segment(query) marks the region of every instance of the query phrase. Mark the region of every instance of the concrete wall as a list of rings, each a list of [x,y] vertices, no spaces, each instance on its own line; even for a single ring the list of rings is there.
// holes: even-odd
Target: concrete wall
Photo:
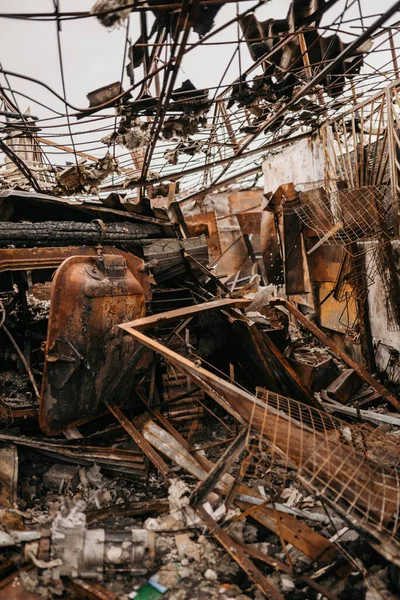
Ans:
[[[278,187],[283,184],[292,182],[295,184],[299,184],[319,181],[325,179],[325,160],[323,144],[320,136],[316,135],[305,139],[300,140],[291,145],[275,151],[271,151],[266,157],[263,163],[264,185],[265,192],[275,192]]]
[[[367,272],[375,282],[370,286],[368,296],[371,331],[374,343],[377,347],[376,360],[378,368],[382,371],[386,369],[390,354],[389,350],[383,346],[388,346],[400,352],[400,331],[390,331],[388,328],[388,315],[387,311],[385,289],[379,274],[374,273],[375,267],[372,263]],[[397,383],[400,383],[400,367],[391,369],[388,373],[389,378]],[[400,252],[400,240],[395,245]]]

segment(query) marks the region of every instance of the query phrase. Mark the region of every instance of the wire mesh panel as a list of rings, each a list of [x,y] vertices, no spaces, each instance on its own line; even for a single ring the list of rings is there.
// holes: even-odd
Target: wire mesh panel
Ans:
[[[339,189],[341,182],[336,183],[336,190],[332,191],[333,182],[328,182],[323,185],[319,182],[315,182],[312,188],[300,191],[294,200],[283,200],[283,213],[288,214],[297,214],[305,226],[313,230],[323,243],[332,243],[343,245],[349,253],[355,255],[367,251],[364,246],[356,243],[371,240],[386,244],[390,239],[392,205],[391,188],[385,185],[379,186],[374,185],[351,189]]]
[[[339,270],[335,284],[334,295],[335,299],[340,302],[346,301],[349,297],[353,297],[361,302],[365,300],[367,296],[369,287],[375,282],[375,278],[378,271],[378,267],[376,258],[377,248],[373,246],[362,255],[353,256],[348,253],[345,254],[342,264]]]
[[[344,254],[344,258],[338,271],[333,293],[333,298],[344,305],[343,312],[338,321],[347,328],[346,336],[354,342],[359,340],[359,324],[363,321],[369,289],[375,282],[376,277],[379,271],[377,260],[378,247],[374,244],[370,244],[363,254],[353,256],[347,252]],[[351,312],[350,307],[356,305],[356,315],[352,322],[348,319]]]
[[[375,354],[375,360],[384,378],[396,384],[400,384],[400,350],[384,343],[379,341],[376,347]]]
[[[322,132],[325,143],[325,171],[328,178],[345,180],[350,188],[358,188],[371,185],[390,185],[392,190],[392,224],[394,231],[398,234],[400,217],[399,194],[400,189],[399,176],[400,126],[400,84],[396,81],[374,96],[355,105],[350,109],[332,119],[322,127]]]
[[[390,168],[388,124],[391,120],[390,107],[387,103],[387,96],[384,92],[366,101],[362,102],[334,119],[324,127],[326,171],[328,177],[334,179],[342,179],[348,182],[349,187],[357,188],[367,185],[375,185],[388,184],[390,177]]]
[[[303,484],[316,493],[356,527],[372,535],[381,542],[385,542],[388,546],[380,549],[384,553],[399,556],[400,549],[398,531],[400,512],[399,448],[396,443],[364,424],[349,424],[322,411],[258,387],[251,417],[251,425],[260,435],[260,451],[265,452],[266,446],[271,456],[285,457],[286,466],[296,465],[299,477]]]

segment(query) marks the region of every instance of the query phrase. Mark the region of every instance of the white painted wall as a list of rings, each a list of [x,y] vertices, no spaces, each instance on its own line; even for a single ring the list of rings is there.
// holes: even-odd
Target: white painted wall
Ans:
[[[368,298],[371,330],[374,343],[377,347],[379,342],[400,351],[400,331],[388,331],[388,323],[386,301],[385,290],[379,273],[373,275],[374,265],[369,270],[375,282],[370,286]],[[385,370],[389,357],[389,353],[382,348],[378,348],[376,355],[377,366],[381,370]],[[394,377],[395,383],[400,383],[400,377],[399,370],[396,369],[397,372]],[[400,248],[400,241],[397,241],[397,247]]]
[[[321,137],[317,135],[313,135],[308,138],[300,140],[279,150],[271,151],[266,157],[263,163],[264,185],[265,192],[275,192],[280,185],[292,182],[297,186],[298,184],[320,181],[325,178],[325,163],[323,143]]]

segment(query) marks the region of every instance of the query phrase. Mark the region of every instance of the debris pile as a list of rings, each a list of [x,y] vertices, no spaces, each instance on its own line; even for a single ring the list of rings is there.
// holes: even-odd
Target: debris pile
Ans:
[[[228,283],[238,279],[235,273],[221,275],[207,265],[214,242],[207,227],[202,237],[185,237],[194,216],[184,217],[173,201],[165,210],[151,209],[151,202],[127,205],[119,198],[119,209],[110,208],[111,198],[105,203],[78,203],[7,192],[7,197],[21,220],[1,222],[2,306],[1,346],[4,359],[1,383],[2,431],[1,541],[3,578],[0,588],[7,595],[17,588],[34,598],[76,597],[86,593],[95,598],[143,598],[152,593],[172,598],[294,598],[346,598],[349,587],[366,599],[371,588],[383,598],[395,597],[400,563],[397,525],[400,502],[398,480],[398,435],[400,420],[391,410],[399,408],[395,387],[386,388],[308,317],[284,297],[279,287],[261,285],[263,266],[259,246],[246,246],[248,263],[238,263],[239,272],[251,272],[239,290]],[[238,216],[242,227],[254,227],[255,212],[251,219]],[[375,410],[360,409],[363,397]]]
[[[324,19],[336,1],[291,0],[286,17],[260,20],[252,7],[211,0],[197,2],[98,0],[89,12],[64,12],[54,3],[63,96],[31,77],[58,101],[56,129],[65,125],[71,148],[40,132],[51,117],[20,112],[12,85],[17,74],[0,69],[8,85],[0,87],[3,118],[0,150],[6,158],[0,181],[0,599],[201,600],[214,597],[223,600],[390,600],[400,596],[400,405],[399,76],[394,35],[400,2],[381,15],[365,15],[348,19],[349,2],[329,26]],[[74,107],[65,96],[61,38],[62,22],[89,20],[109,38],[118,28],[125,38],[121,79],[86,94],[89,107]],[[213,44],[235,48],[219,83],[197,88],[186,74],[186,53]],[[46,162],[43,147],[73,155],[73,162]],[[372,68],[374,46],[391,55],[383,71]],[[53,20],[51,13],[9,14],[9,19]],[[98,157],[81,149],[90,135]],[[233,40],[223,37],[226,28],[237,31]],[[254,140],[264,131],[268,141]],[[131,42],[131,23],[138,29]]]

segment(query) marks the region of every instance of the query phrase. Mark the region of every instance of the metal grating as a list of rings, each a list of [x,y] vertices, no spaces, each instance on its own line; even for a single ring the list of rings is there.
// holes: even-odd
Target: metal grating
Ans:
[[[310,189],[299,192],[295,200],[286,201],[283,197],[283,210],[285,214],[297,214],[304,225],[315,232],[322,243],[326,243],[342,245],[352,255],[362,254],[368,250],[367,246],[358,243],[372,240],[381,244],[389,242],[391,238],[390,229],[391,225],[392,199],[390,187],[385,185],[379,186],[372,185],[353,189],[338,189],[342,183],[327,182],[323,185],[319,182],[315,182]]]
[[[388,546],[379,548],[382,553],[395,552],[398,557],[400,548],[398,531],[400,512],[399,450],[397,445],[365,424],[350,424],[317,409],[257,387],[257,402],[254,402],[250,424],[260,434],[259,451],[264,453],[266,446],[272,459],[284,457],[285,467],[296,465],[300,481],[313,492],[317,494],[359,530],[372,535],[381,542],[385,541]]]

